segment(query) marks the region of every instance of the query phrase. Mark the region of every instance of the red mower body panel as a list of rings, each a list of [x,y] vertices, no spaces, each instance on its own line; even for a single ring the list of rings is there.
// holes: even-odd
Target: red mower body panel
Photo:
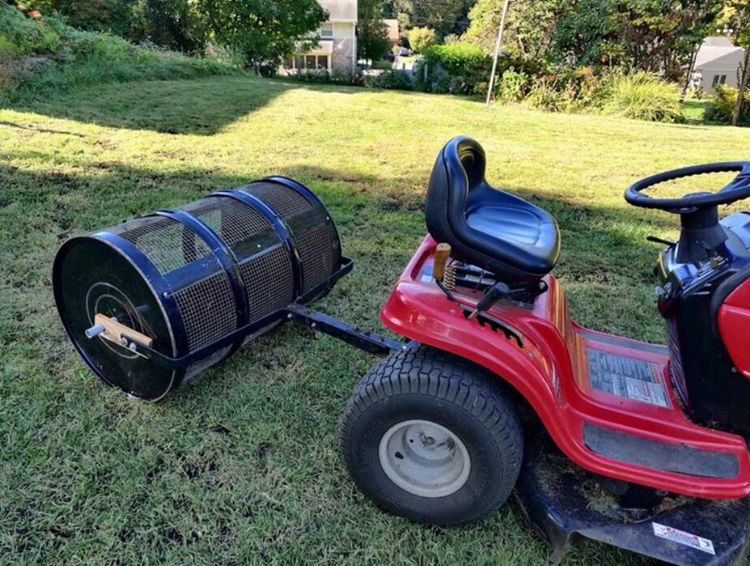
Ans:
[[[521,343],[473,319],[467,319],[458,304],[449,300],[432,279],[433,256],[436,242],[428,235],[405,269],[381,313],[381,322],[390,330],[409,339],[454,354],[490,370],[522,395],[539,417],[553,440],[571,461],[592,472],[628,482],[689,496],[716,499],[738,499],[750,495],[750,460],[745,442],[741,436],[697,426],[686,417],[673,391],[668,370],[667,348],[581,328],[569,318],[565,296],[553,276],[546,276],[548,291],[538,296],[531,309],[500,302],[488,312],[519,334]],[[723,308],[720,322],[722,333],[736,325],[746,325],[750,311],[741,305],[750,305],[750,284],[737,288]],[[473,308],[481,296],[477,291],[455,289],[459,302]],[[750,369],[750,356],[738,346],[741,357],[743,372]]]
[[[735,367],[745,377],[750,379],[750,348],[747,343],[748,331],[750,327],[750,279],[741,284],[728,295],[718,312],[718,325],[722,340]]]

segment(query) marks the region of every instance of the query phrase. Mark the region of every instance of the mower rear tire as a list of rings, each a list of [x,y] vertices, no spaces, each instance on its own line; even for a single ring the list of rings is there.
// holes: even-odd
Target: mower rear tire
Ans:
[[[450,526],[475,522],[496,511],[508,498],[517,480],[522,461],[523,439],[518,417],[497,377],[485,370],[441,351],[423,347],[390,354],[378,363],[362,378],[348,402],[342,422],[341,450],[350,474],[358,488],[381,508],[418,522]]]

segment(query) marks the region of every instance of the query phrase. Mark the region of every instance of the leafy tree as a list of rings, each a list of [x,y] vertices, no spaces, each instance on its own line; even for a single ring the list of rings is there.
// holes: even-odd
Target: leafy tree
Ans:
[[[538,63],[542,61],[555,64],[617,67],[663,73],[669,78],[678,78],[703,38],[707,35],[721,5],[720,0],[514,0],[510,4],[506,32],[506,48],[524,61]],[[496,36],[504,0],[479,0],[469,14],[471,24],[464,38],[491,51]]]
[[[131,28],[140,28],[140,22],[135,22],[137,11],[136,5],[143,1],[115,0],[29,0],[22,3],[27,7],[39,10],[44,14],[49,15],[55,12],[63,16],[68,24],[76,28],[94,31],[107,31],[124,36],[131,32]]]
[[[303,48],[315,42],[311,35],[327,17],[325,12],[316,0],[276,0],[272,2],[265,0],[193,0],[197,10],[211,36],[217,43],[231,47],[244,54],[249,64],[259,71],[265,64],[274,64],[283,57],[292,53],[297,45]]]
[[[576,0],[570,9],[561,11],[559,21],[552,34],[553,58],[558,61],[569,61],[586,66],[597,66],[621,60],[624,55],[622,48],[614,37],[617,33],[617,14],[614,0]]]
[[[750,79],[750,0],[725,0],[718,22],[723,27],[729,30],[736,44],[744,48],[745,52],[743,63],[739,71],[739,91],[732,115],[732,125],[737,125],[743,113],[746,100],[746,93]]]
[[[475,0],[390,0],[387,10],[397,15],[401,27],[406,29],[419,26],[432,28],[440,39],[451,33],[462,34],[468,26],[468,13]]]
[[[689,62],[697,44],[708,34],[721,6],[720,0],[576,0],[567,4],[555,30],[554,45],[557,60],[570,59],[579,64],[618,66],[630,69],[662,73],[668,78],[674,79],[682,75],[684,65]]]
[[[197,52],[203,50],[209,40],[232,48],[243,54],[248,62],[257,69],[264,63],[273,64],[293,51],[298,42],[304,47],[306,43],[312,43],[311,35],[327,15],[316,0],[181,0],[28,0],[30,4],[48,13],[54,10],[66,17],[71,25],[90,30],[110,31],[133,41],[149,40],[159,45],[182,51]]]
[[[358,0],[358,7],[357,38],[358,57],[375,61],[382,59],[388,52],[390,48],[390,44],[387,33],[387,28],[383,20],[383,0]]]
[[[512,0],[506,22],[504,48],[524,60],[537,62],[547,56],[559,13],[563,4],[560,0]],[[481,46],[488,52],[493,51],[500,23],[504,0],[478,0],[468,15],[470,24],[463,39]]]
[[[208,40],[208,31],[205,26],[200,13],[196,11],[194,2],[190,0],[143,0],[134,6],[136,21],[140,20],[143,26],[141,30],[132,29],[128,36],[145,34],[147,39],[158,45],[171,49],[189,52],[199,52],[203,50]]]
[[[416,27],[409,31],[408,38],[411,49],[416,53],[422,53],[423,51],[437,42],[435,31],[429,28],[424,28]]]

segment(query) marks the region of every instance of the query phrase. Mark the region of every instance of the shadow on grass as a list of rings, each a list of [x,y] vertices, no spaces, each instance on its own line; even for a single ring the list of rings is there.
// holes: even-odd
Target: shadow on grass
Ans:
[[[66,231],[77,232],[93,230],[127,219],[201,198],[215,191],[243,185],[255,179],[218,173],[214,170],[196,169],[161,171],[129,167],[116,162],[108,164],[105,171],[93,165],[90,173],[31,172],[0,162],[0,184],[9,189],[0,195],[0,205],[18,211],[4,210],[6,222],[14,223],[11,216],[28,214],[36,208],[45,218],[55,214]],[[550,191],[520,187],[501,187],[548,210],[557,220],[562,230],[563,258],[575,259],[574,265],[613,269],[623,274],[629,273],[644,253],[654,255],[661,246],[645,241],[645,235],[659,235],[678,229],[679,223],[675,215],[637,209],[625,205],[621,207],[568,200]],[[283,174],[310,186],[344,222],[360,226],[362,222],[378,224],[383,215],[412,218],[423,210],[425,190],[404,189],[403,177],[364,176],[344,169],[305,165],[264,172],[268,175]],[[41,153],[34,158],[45,158]]]
[[[177,134],[211,135],[240,118],[258,111],[289,90],[301,89],[350,94],[356,93],[358,89],[287,82],[247,76],[243,77],[219,77],[189,80],[156,81],[125,83],[112,83],[101,86],[83,88],[61,93],[46,100],[35,100],[13,104],[10,109],[25,111],[109,127],[154,131],[162,133]],[[26,126],[4,121],[3,125],[21,128]]]

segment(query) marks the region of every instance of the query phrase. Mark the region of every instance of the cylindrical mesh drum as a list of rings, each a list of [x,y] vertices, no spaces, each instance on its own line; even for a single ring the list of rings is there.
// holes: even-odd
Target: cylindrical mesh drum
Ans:
[[[53,267],[53,285],[57,307],[66,330],[83,359],[102,380],[142,399],[157,400],[173,388],[230,355],[238,346],[280,322],[284,307],[291,302],[309,302],[328,292],[342,263],[340,243],[334,223],[322,203],[309,189],[290,179],[274,176],[231,191],[223,191],[173,210],[164,210],[85,236],[71,238],[60,248]],[[103,315],[151,339],[152,356],[100,336],[87,337],[85,332],[95,326],[95,315]]]

